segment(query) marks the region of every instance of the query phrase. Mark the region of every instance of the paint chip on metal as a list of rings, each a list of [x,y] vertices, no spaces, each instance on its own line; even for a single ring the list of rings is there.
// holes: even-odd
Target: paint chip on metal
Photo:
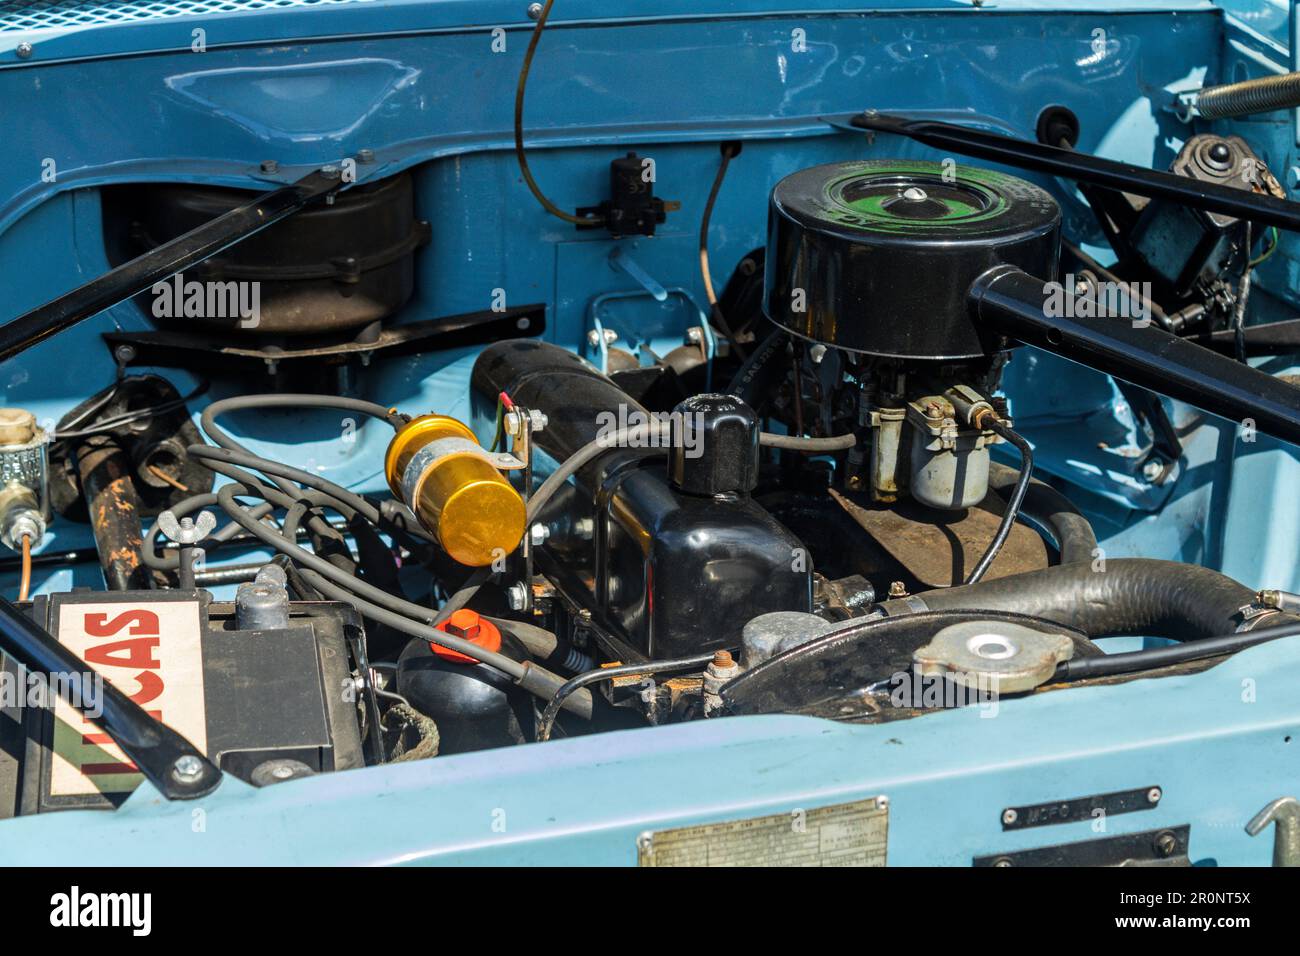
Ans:
[[[638,865],[643,867],[796,866],[885,866],[888,825],[888,799],[879,797],[854,802],[753,818],[643,833],[637,840]]]

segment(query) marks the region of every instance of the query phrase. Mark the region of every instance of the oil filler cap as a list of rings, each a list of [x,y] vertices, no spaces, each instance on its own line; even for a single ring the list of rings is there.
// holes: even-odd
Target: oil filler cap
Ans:
[[[472,610],[463,608],[456,611],[445,621],[436,625],[436,629],[469,642],[490,652],[498,653],[503,645],[500,630],[489,620]],[[479,663],[476,659],[430,641],[430,648],[435,655],[446,660],[461,663],[475,664]]]
[[[759,424],[755,412],[740,398],[723,394],[701,394],[680,402],[671,414],[672,444],[669,460],[669,476],[675,486],[686,494],[709,495],[749,492],[757,485],[759,464]]]

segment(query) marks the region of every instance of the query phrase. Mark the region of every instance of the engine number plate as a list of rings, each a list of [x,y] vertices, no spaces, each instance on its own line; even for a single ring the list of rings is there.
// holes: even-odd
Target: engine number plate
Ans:
[[[885,866],[888,825],[888,800],[883,796],[854,802],[725,822],[646,832],[637,839],[638,865],[651,867],[788,866]]]

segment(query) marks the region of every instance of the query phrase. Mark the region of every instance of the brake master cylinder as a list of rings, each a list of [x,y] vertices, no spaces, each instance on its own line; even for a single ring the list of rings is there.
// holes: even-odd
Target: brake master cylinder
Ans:
[[[23,408],[0,408],[0,542],[10,549],[21,550],[23,536],[30,537],[32,546],[38,544],[44,535],[49,512],[47,448],[49,439],[47,433],[38,426],[35,416]]]
[[[438,415],[426,415],[411,420],[393,438],[386,453],[385,471],[392,493],[413,511],[423,526],[436,535],[444,550],[456,561],[469,566],[486,566],[515,550],[523,535],[526,509],[520,496],[500,472],[501,461],[480,445],[471,430],[456,419]]]

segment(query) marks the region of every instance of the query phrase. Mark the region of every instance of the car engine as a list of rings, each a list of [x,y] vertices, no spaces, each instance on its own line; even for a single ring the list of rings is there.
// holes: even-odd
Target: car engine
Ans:
[[[483,154],[420,154],[399,125],[304,161],[245,154],[218,175],[163,161],[76,184],[76,240],[97,262],[0,325],[0,358],[11,375],[0,419],[0,541],[9,598],[0,603],[0,664],[8,687],[49,686],[38,707],[0,707],[0,817],[119,807],[146,781],[169,799],[202,798],[226,775],[258,788],[314,776],[692,723],[790,714],[861,726],[926,722],[954,710],[1200,675],[1245,649],[1300,633],[1300,602],[1287,571],[1270,581],[1235,579],[1197,530],[1211,509],[1204,442],[1228,457],[1241,441],[1281,449],[1300,441],[1300,388],[1275,360],[1300,348],[1279,315],[1286,281],[1265,264],[1300,221],[1279,152],[1219,120],[1224,94],[1209,85],[1170,101],[1159,117],[1169,155],[1149,164],[1105,158],[1090,104],[1030,96],[1002,121],[957,101],[894,110],[885,96],[816,118],[834,149],[735,122],[733,133],[658,142],[647,132],[577,143],[529,126],[523,101],[530,70],[555,83],[549,0],[530,15],[514,106],[515,141]],[[263,115],[231,95],[230,78],[175,73],[166,82],[188,104]],[[398,68],[357,59],[359,77]]]

